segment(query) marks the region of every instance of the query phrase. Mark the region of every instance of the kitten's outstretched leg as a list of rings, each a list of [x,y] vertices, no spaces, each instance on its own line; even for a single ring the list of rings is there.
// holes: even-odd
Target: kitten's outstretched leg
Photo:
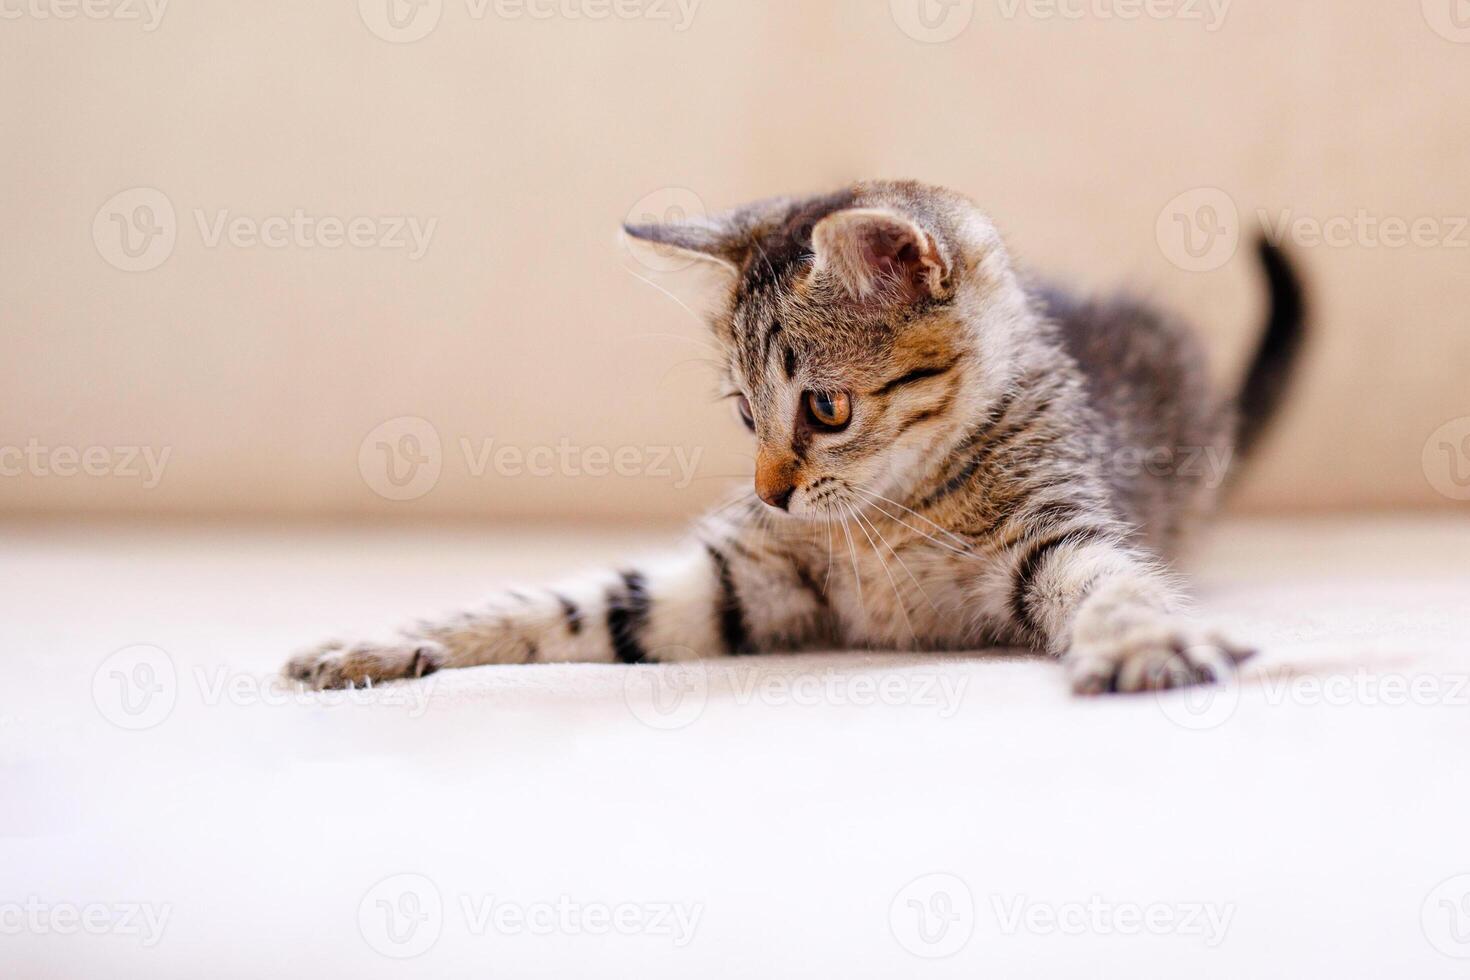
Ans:
[[[296,655],[284,668],[287,676],[320,689],[423,676],[439,669],[480,665],[552,662],[648,663],[677,661],[804,644],[830,629],[826,601],[797,557],[776,547],[746,543],[735,528],[723,534],[709,533],[663,559],[562,583],[554,588],[510,591],[477,609],[440,620],[424,620],[389,642],[333,641]]]
[[[1157,564],[1113,536],[1084,529],[1058,533],[1026,541],[1016,547],[1011,600],[1013,615],[1026,629],[1041,637],[1051,652],[1062,657],[1077,694],[1153,690],[1221,680],[1255,652],[1230,643],[1179,614],[1177,594]]]

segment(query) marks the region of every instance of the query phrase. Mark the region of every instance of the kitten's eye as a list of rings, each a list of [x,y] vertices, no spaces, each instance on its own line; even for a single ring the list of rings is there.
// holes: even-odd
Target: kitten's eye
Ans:
[[[849,396],[845,393],[806,392],[805,403],[810,420],[819,427],[830,429],[841,429],[847,425],[851,417],[851,404]]]
[[[751,431],[755,432],[755,426],[752,409],[748,400],[743,394],[736,397],[736,404],[739,415],[745,426]]]

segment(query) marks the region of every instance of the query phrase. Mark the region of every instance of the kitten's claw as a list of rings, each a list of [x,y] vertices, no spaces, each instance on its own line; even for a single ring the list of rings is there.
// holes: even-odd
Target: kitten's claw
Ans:
[[[317,690],[365,686],[385,681],[423,677],[438,671],[446,662],[446,649],[436,641],[414,638],[407,638],[389,643],[329,641],[292,657],[282,670],[285,676]]]
[[[1188,626],[1167,622],[1138,624],[1115,636],[1077,644],[1064,659],[1076,695],[1091,696],[1109,692],[1127,693],[1162,690],[1220,681],[1230,676],[1238,665],[1253,656],[1255,651],[1232,643],[1213,633],[1205,633]]]

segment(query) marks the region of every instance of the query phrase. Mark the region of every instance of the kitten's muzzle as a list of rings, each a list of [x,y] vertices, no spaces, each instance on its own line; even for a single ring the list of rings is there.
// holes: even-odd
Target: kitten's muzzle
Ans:
[[[755,484],[757,494],[766,504],[781,510],[787,510],[796,485],[796,459],[789,454],[777,454],[762,448],[757,453]]]

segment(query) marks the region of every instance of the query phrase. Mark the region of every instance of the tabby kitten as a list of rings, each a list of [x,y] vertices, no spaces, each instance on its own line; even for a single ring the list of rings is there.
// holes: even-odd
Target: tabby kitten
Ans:
[[[1025,286],[990,220],[960,194],[911,182],[870,182],[819,198],[767,200],[700,222],[627,227],[630,238],[704,259],[722,271],[729,286],[711,327],[726,356],[724,383],[756,445],[754,488],[703,520],[688,543],[662,561],[506,595],[447,619],[421,621],[394,641],[326,643],[289,661],[286,674],[321,689],[425,675],[445,667],[566,661],[648,663],[819,646],[961,650],[995,644],[1038,648],[1060,658],[1077,693],[1160,689],[1219,679],[1250,654],[1182,616],[1180,596],[1166,566],[1185,532],[1215,505],[1221,472],[1201,463],[1248,451],[1279,401],[1302,336],[1302,293],[1279,251],[1259,246],[1274,302],[1260,352],[1238,397],[1211,394],[1200,350],[1188,332],[1155,312],[1126,302],[1084,303]]]

